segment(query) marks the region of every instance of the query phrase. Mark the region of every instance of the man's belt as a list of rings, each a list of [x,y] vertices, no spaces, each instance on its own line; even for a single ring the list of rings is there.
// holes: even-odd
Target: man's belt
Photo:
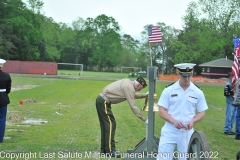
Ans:
[[[0,89],[0,92],[6,92],[6,89]]]
[[[110,104],[111,103],[106,96],[102,93],[98,94],[108,103]]]

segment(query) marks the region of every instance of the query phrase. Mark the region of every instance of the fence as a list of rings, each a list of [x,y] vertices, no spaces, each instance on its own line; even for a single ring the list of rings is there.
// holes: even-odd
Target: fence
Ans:
[[[216,83],[225,84],[226,83],[226,79],[212,79],[204,78],[201,76],[192,76],[191,81],[194,82],[201,82],[212,83]],[[158,75],[159,79],[160,80],[175,81],[177,81],[179,79],[177,75],[164,75],[160,74]]]
[[[53,62],[46,62],[28,61],[21,61],[11,60],[7,60],[5,64],[4,63],[3,71],[8,73],[12,73],[29,74],[44,74],[57,75],[58,66],[57,63]]]

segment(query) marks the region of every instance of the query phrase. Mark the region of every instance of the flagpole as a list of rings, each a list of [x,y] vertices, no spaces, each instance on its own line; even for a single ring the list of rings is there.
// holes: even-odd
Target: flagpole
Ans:
[[[234,33],[233,35],[233,43],[234,45],[234,39],[237,37]],[[233,52],[235,53],[235,47],[233,44]]]
[[[152,67],[152,60],[151,47],[149,42],[150,55],[150,61]]]

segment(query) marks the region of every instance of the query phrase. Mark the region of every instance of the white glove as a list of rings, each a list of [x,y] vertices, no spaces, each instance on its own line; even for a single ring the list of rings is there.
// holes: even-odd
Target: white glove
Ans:
[[[148,125],[148,119],[145,121],[146,125]]]
[[[149,91],[147,91],[146,94],[149,94]]]

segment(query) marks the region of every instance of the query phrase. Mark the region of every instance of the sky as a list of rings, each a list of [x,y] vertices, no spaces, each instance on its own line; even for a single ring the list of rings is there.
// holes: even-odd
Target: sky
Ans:
[[[162,22],[169,26],[174,27],[178,29],[182,29],[182,16],[186,15],[187,7],[191,1],[197,1],[195,0],[180,0],[182,1],[174,0],[42,0],[44,3],[43,11],[42,12],[45,16],[53,18],[55,22],[63,22],[69,25],[79,17],[83,18],[85,20],[90,17],[95,18],[99,15],[104,14],[109,17],[113,17],[118,24],[121,28],[122,33],[129,34],[135,39],[140,40],[141,36],[140,33],[144,30],[143,26],[150,24],[154,25],[158,22]]]

